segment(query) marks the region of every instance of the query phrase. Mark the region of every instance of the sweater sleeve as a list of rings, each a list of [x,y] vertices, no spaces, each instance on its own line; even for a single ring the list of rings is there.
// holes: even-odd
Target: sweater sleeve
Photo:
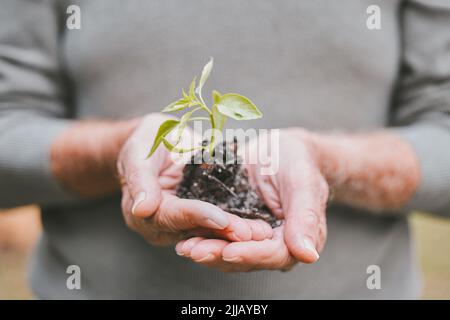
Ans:
[[[49,156],[51,144],[56,135],[69,124],[68,116],[69,111],[64,101],[64,83],[61,76],[58,58],[58,19],[55,4],[49,0],[2,0],[0,12],[0,208],[6,208],[33,203],[38,204],[51,204],[67,200],[72,197],[62,189],[51,173]]]
[[[450,216],[450,2],[446,0],[413,0],[405,2],[402,12],[402,22],[403,60],[398,87],[393,107],[392,120],[395,126],[394,130],[410,144],[417,156],[421,167],[421,181],[416,193],[407,206],[410,210],[418,210]]]

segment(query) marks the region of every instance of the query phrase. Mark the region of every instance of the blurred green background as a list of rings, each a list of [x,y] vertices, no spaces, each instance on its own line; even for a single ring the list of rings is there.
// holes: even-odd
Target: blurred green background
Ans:
[[[0,299],[32,299],[33,297],[27,285],[26,276],[26,265],[29,253],[41,230],[38,210],[34,207],[27,207],[0,213]],[[450,299],[450,220],[438,218],[430,215],[416,213],[411,216],[410,222],[414,233],[424,282],[423,299]]]

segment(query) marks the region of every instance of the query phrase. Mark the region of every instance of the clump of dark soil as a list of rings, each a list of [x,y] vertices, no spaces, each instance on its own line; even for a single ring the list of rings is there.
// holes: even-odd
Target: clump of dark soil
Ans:
[[[264,220],[274,228],[280,225],[281,221],[276,219],[269,209],[260,199],[255,190],[250,184],[246,170],[240,163],[240,159],[237,154],[237,143],[235,139],[233,142],[224,142],[221,148],[216,147],[213,159],[211,159],[210,154],[205,149],[193,155],[190,163],[185,166],[183,179],[178,188],[177,195],[181,198],[196,199],[208,202],[218,206],[225,211],[234,214],[243,218]],[[208,142],[203,142],[205,146]]]

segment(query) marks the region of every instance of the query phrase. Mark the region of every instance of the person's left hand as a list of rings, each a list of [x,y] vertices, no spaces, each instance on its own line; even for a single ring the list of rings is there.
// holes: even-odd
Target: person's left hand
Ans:
[[[283,224],[275,229],[273,238],[260,241],[230,242],[225,240],[211,239],[196,237],[179,242],[176,247],[177,254],[191,259],[195,262],[224,271],[246,271],[266,269],[288,270],[298,261],[311,264],[319,259],[319,255],[325,244],[327,231],[325,211],[329,193],[328,185],[320,170],[318,157],[314,145],[309,138],[309,132],[298,129],[280,130],[279,149],[277,154],[271,154],[273,160],[279,161],[278,170],[274,175],[261,175],[262,164],[246,164],[251,182],[256,188],[258,193],[276,216],[284,219]],[[261,136],[249,145],[249,155],[258,151],[263,154],[267,149],[267,137]]]

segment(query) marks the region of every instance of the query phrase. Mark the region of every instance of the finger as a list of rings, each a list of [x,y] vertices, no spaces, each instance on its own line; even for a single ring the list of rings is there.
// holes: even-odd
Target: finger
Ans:
[[[190,253],[190,258],[194,260],[195,262],[200,263],[209,263],[221,257],[222,252],[223,248],[230,242],[224,240],[214,239],[204,239],[194,245]]]
[[[180,183],[183,177],[183,171],[184,165],[171,164],[171,165],[166,168],[159,174],[158,183],[160,186],[161,190],[166,190],[170,189],[175,190],[177,185]]]
[[[280,227],[275,229],[273,239],[268,239],[261,241],[235,242],[228,245],[222,250],[222,259],[227,262],[234,264],[244,265],[248,268],[255,269],[283,269],[290,268],[293,264],[295,262],[284,243],[282,227]]]
[[[191,249],[189,253],[185,251],[185,257],[189,257],[194,262],[204,266],[212,268],[217,269],[224,272],[237,272],[248,271],[250,270],[249,266],[232,264],[222,260],[222,251],[229,243],[228,241],[216,239],[211,239],[197,238],[192,242],[188,245]],[[186,245],[183,245],[184,249],[186,249]]]
[[[240,241],[261,240],[268,239],[272,238],[273,231],[270,225],[263,221],[258,219],[244,219],[234,215],[230,213],[230,223],[229,227],[224,230],[216,231],[214,232],[217,236],[228,240],[235,241]]]
[[[218,236],[222,236],[226,239],[233,241],[239,241],[260,240],[271,237],[272,233],[271,227],[267,223],[265,227],[263,223],[256,220],[244,219],[237,216],[233,214],[229,214],[230,224],[226,229],[222,231],[216,232]]]
[[[256,240],[271,237],[271,230],[270,226],[261,222],[251,221],[226,212],[214,205],[203,201],[188,199],[181,199],[172,195],[164,194],[158,213],[155,217],[157,225],[172,231],[193,229],[194,234],[208,236],[209,230],[221,238],[228,239],[232,241],[247,241],[253,239],[253,228],[255,231]],[[199,231],[201,227],[207,230]]]
[[[259,220],[244,219],[242,220],[249,226],[242,230],[238,227],[236,227],[236,221],[242,223],[239,217],[237,218],[233,215],[230,214],[230,225],[226,229],[222,230],[214,230],[202,228],[195,229],[190,232],[191,235],[200,236],[207,238],[221,239],[225,240],[234,241],[241,241],[258,240],[256,241],[273,238],[273,231],[270,225],[263,221]],[[251,235],[248,235],[248,229],[250,229]],[[230,232],[229,230],[235,230],[234,232]]]
[[[152,168],[147,165],[140,168],[134,163],[130,163],[124,164],[119,164],[120,169],[119,171],[121,175],[123,183],[122,189],[127,189],[130,196],[131,203],[127,204],[127,206],[122,208],[123,210],[139,218],[143,218],[151,216],[157,209],[161,200],[161,191],[158,182],[156,169]]]
[[[262,169],[255,165],[247,165],[247,169],[250,177],[252,177],[253,185],[256,189],[258,195],[269,208],[270,210],[276,217],[281,218],[283,217],[282,210],[282,206],[279,197],[279,187],[277,186],[276,175],[263,175],[256,171],[261,170]]]
[[[246,221],[250,226],[252,231],[252,235],[251,240],[255,240],[258,241],[266,239],[271,239],[273,235],[273,230],[271,226],[266,222],[262,220],[258,219],[245,219]]]
[[[200,227],[211,229],[224,229],[230,226],[229,214],[212,204],[198,200],[186,199],[182,199],[167,193],[163,193],[163,199],[157,213],[154,217],[153,222],[162,229],[165,230],[175,232],[182,230],[188,230]]]
[[[132,205],[132,199],[128,190],[126,187],[123,187],[122,190],[121,204],[123,216],[128,227],[133,228],[134,226],[134,220],[130,210],[126,210],[126,208],[130,208]]]
[[[309,263],[316,262],[319,258],[318,249],[322,248],[325,241],[326,234],[325,213],[326,200],[328,196],[328,187],[323,179],[320,175],[296,177],[293,174],[292,179],[288,184],[289,189],[284,191],[283,204],[283,208],[286,208],[285,213],[285,241],[292,255],[302,262]]]
[[[181,241],[175,246],[176,253],[181,256],[188,257],[190,257],[190,254],[192,249],[196,244],[202,240],[206,239],[202,237],[194,237],[189,239]]]
[[[286,218],[286,243],[293,255],[299,260],[306,263],[311,263],[317,261],[319,258],[319,254],[317,249],[318,245],[318,227],[319,219],[317,213],[312,209],[303,208],[297,213]]]

